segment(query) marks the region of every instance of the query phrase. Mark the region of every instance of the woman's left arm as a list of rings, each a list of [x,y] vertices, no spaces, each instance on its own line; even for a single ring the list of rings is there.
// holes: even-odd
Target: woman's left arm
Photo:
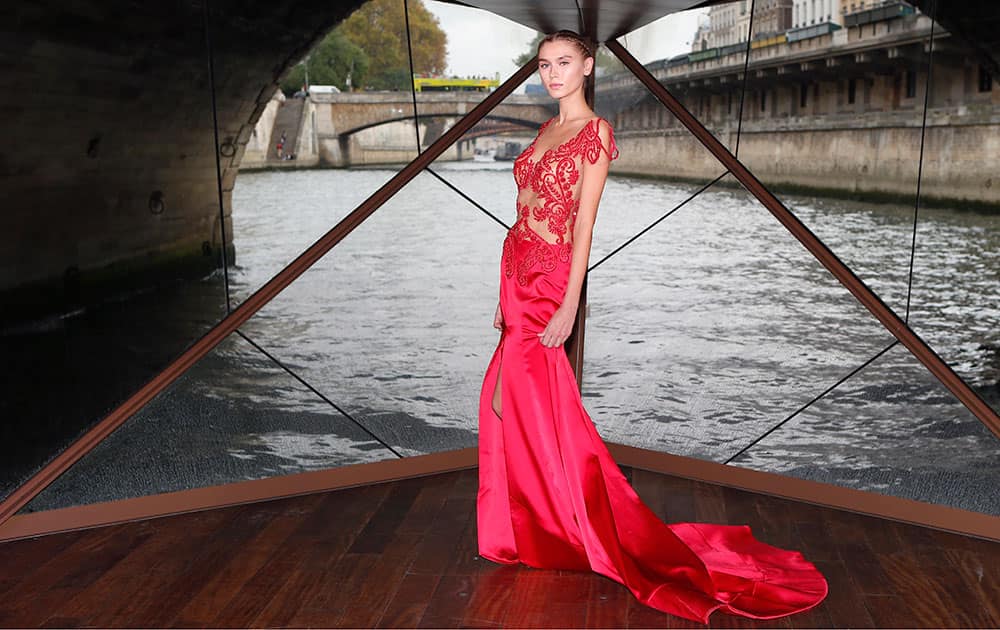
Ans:
[[[580,201],[573,229],[572,257],[567,288],[561,304],[556,311],[543,332],[539,334],[541,342],[544,346],[551,347],[562,345],[570,335],[576,318],[583,281],[587,271],[592,240],[592,234],[598,207],[605,185],[611,160],[610,153],[613,149],[610,129],[606,122],[598,118],[598,136],[601,146],[594,163],[587,159],[586,152],[581,164],[581,186],[579,194]]]

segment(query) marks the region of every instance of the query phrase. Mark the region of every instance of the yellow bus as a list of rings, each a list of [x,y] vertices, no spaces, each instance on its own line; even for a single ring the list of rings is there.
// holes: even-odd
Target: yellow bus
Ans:
[[[500,83],[498,78],[460,78],[415,76],[412,81],[416,92],[433,91],[482,91],[487,92],[497,87]]]

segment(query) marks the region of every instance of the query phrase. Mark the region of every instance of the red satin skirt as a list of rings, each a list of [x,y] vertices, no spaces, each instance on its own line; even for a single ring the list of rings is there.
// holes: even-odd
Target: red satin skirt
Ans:
[[[827,595],[827,580],[799,552],[780,549],[756,540],[747,526],[691,523],[664,524],[639,498],[608,451],[581,402],[577,383],[563,348],[543,347],[538,337],[563,298],[569,273],[569,248],[509,234],[502,250],[500,303],[505,326],[487,369],[480,401],[479,432],[478,551],[482,557],[503,564],[521,563],[539,568],[595,571],[625,585],[641,603],[668,613],[705,623],[714,610],[765,620],[803,611],[817,605]],[[502,419],[493,411],[492,400],[498,373],[502,374]]]

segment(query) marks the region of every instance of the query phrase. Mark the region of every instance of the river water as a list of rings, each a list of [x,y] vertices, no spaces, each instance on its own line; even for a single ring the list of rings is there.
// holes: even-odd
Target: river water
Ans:
[[[606,261],[606,255],[687,198],[700,186],[611,176],[595,226],[586,338],[584,401],[603,437],[608,440],[992,513],[1000,515],[1000,442],[959,404],[869,315],[765,209],[738,187],[713,186]],[[506,229],[429,173],[423,173],[243,327],[242,332],[313,388],[312,392],[239,336],[227,341],[35,501],[31,510],[394,457],[378,439],[405,455],[475,446],[478,396],[482,375],[498,337],[491,325],[497,297],[500,246]],[[792,197],[786,200],[795,213],[891,307],[911,324],[996,409],[1000,376],[1000,312],[997,289],[1000,216],[921,208],[911,293],[907,296],[914,208]],[[233,219],[237,264],[230,274],[234,302],[243,300],[395,173],[377,169],[241,173],[234,192]],[[434,171],[507,224],[513,220],[515,191],[508,163],[437,163]],[[159,448],[142,450],[145,472],[121,475],[124,463],[152,441]]]

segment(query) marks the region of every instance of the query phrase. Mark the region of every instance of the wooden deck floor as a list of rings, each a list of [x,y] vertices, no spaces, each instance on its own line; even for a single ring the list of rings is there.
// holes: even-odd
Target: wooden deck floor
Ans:
[[[0,626],[9,627],[317,627],[702,627],[642,606],[621,585],[595,574],[500,566],[476,557],[476,469],[421,478],[0,544]],[[716,612],[713,627],[1000,627],[1000,544],[625,468],[639,494],[664,519],[750,524],[765,542],[801,550],[829,577],[830,597],[816,609],[794,617],[759,624]]]

